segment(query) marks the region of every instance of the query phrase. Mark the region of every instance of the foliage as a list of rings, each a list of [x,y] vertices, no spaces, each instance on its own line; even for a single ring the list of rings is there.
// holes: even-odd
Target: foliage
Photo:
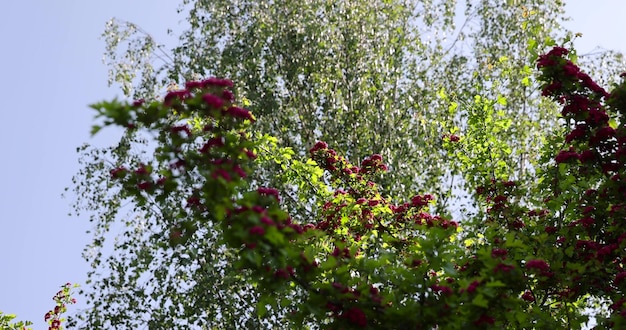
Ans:
[[[161,221],[163,232],[156,237],[162,250],[189,250],[208,227],[228,252],[237,254],[235,269],[242,270],[242,282],[259,297],[254,309],[261,325],[282,312],[295,327],[332,328],[425,328],[457,329],[514,328],[580,328],[589,319],[582,311],[597,298],[610,299],[610,308],[597,316],[601,327],[618,328],[624,325],[622,284],[626,275],[622,263],[624,188],[626,83],[616,85],[609,94],[567,58],[568,50],[558,47],[539,58],[537,67],[541,70],[542,94],[561,104],[565,137],[554,136],[542,155],[546,161],[538,173],[540,182],[535,191],[487,173],[476,190],[483,212],[467,224],[482,226],[462,236],[458,222],[428,212],[435,199],[430,195],[416,195],[398,204],[382,192],[376,182],[388,169],[379,153],[366,158],[357,167],[323,142],[317,142],[309,151],[312,161],[329,175],[325,182],[331,192],[318,211],[319,217],[296,223],[281,206],[279,190],[267,188],[250,189],[245,180],[254,168],[250,165],[264,139],[252,139],[248,131],[256,118],[248,111],[234,106],[229,81],[212,79],[188,83],[184,90],[170,92],[162,102],[126,104],[104,102],[94,106],[106,123],[150,131],[159,136],[160,146],[155,152],[155,160],[164,157],[171,166],[157,169],[141,163],[136,168],[118,167],[109,174],[122,188],[122,194],[140,205],[150,199],[162,199],[177,190],[184,192],[180,212]],[[522,198],[531,192],[542,195],[541,209],[531,208]],[[445,139],[452,151],[454,144],[473,143],[474,139],[463,140],[452,134]],[[180,124],[180,118],[205,123],[196,127]]]
[[[255,116],[254,130],[247,133],[257,156],[255,169],[234,191],[237,198],[260,186],[273,186],[281,192],[281,207],[289,212],[292,222],[304,225],[330,216],[324,206],[338,190],[347,187],[331,172],[326,172],[308,157],[308,149],[322,139],[361,169],[369,154],[380,154],[390,170],[367,179],[378,184],[370,192],[386,202],[371,211],[390,222],[391,205],[401,205],[417,193],[434,195],[433,204],[422,210],[449,220],[452,215],[467,225],[463,232],[434,234],[425,241],[455,236],[454,244],[468,242],[468,250],[483,250],[492,227],[482,225],[486,215],[484,196],[475,193],[476,186],[515,180],[517,189],[529,193],[510,198],[527,209],[542,208],[542,191],[535,184],[541,147],[556,149],[558,140],[545,140],[552,130],[560,132],[554,103],[540,97],[540,83],[534,79],[532,64],[546,46],[569,43],[574,36],[561,28],[562,1],[470,1],[456,7],[454,1],[222,1],[185,1],[190,28],[180,36],[180,45],[168,52],[135,24],[111,20],[105,33],[112,80],[121,84],[125,94],[148,100],[143,104],[103,103],[96,107],[127,128],[117,147],[98,149],[81,147],[83,169],[75,178],[76,212],[90,212],[95,238],[84,254],[93,267],[89,275],[90,292],[86,292],[93,305],[84,315],[86,327],[151,325],[175,328],[198,326],[236,328],[279,327],[286,315],[277,302],[256,290],[257,284],[247,281],[252,275],[235,266],[236,255],[218,235],[219,212],[200,224],[188,219],[195,214],[184,207],[193,190],[204,181],[202,172],[186,170],[173,156],[187,157],[188,149],[164,155],[172,143],[184,143],[191,151],[198,141],[189,141],[184,129],[179,140],[152,126],[144,127],[143,120],[166,120],[171,127],[186,125],[194,138],[207,123],[203,115],[187,115],[163,106],[158,92],[168,85],[168,92],[206,76],[229,76],[238,83],[231,90]],[[130,174],[143,166],[148,174],[168,175],[184,168],[187,177],[156,198],[134,184],[144,184],[159,192],[158,178],[144,182]],[[282,301],[303,301],[307,291],[295,284]],[[385,238],[375,236],[372,251],[404,251],[402,247],[375,247]],[[150,119],[129,116],[147,106],[153,108]],[[129,175],[122,180],[110,177],[110,171],[124,167]],[[182,233],[175,244],[164,240],[174,227]],[[468,256],[448,246],[452,261]],[[348,194],[341,203],[355,203],[360,197]],[[322,246],[334,252],[332,239]],[[343,207],[334,211],[351,218]],[[254,313],[265,310],[262,322]],[[399,255],[388,261],[399,263]]]

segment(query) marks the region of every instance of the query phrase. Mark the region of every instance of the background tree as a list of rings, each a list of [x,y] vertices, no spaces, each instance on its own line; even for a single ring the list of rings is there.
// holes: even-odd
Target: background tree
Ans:
[[[560,25],[564,5],[559,1],[526,1],[522,2],[470,1],[461,6],[452,1],[278,1],[184,1],[190,28],[180,36],[180,46],[165,52],[150,36],[131,23],[111,21],[105,34],[112,81],[120,82],[126,95],[149,100],[157,98],[165,86],[208,76],[227,76],[236,81],[235,92],[257,117],[259,132],[278,137],[278,142],[267,138],[258,151],[264,163],[256,173],[256,181],[279,187],[292,217],[300,221],[320,217],[318,205],[330,194],[319,169],[306,161],[306,151],[320,138],[359,165],[371,153],[380,153],[392,169],[379,186],[397,201],[416,192],[434,192],[438,200],[432,211],[465,219],[469,204],[475,197],[453,199],[488,175],[496,179],[517,178],[522,186],[534,171],[542,134],[554,124],[554,106],[542,102],[530,68],[539,51],[551,44],[572,38]],[[98,326],[105,320],[128,328],[138,324],[158,324],[184,328],[191,324],[220,325],[227,327],[259,327],[253,312],[259,297],[246,287],[245,276],[232,268],[231,256],[212,235],[212,227],[202,228],[203,235],[191,245],[174,251],[159,245],[172,228],[167,227],[188,192],[173,193],[161,200],[127,201],[108,173],[114,168],[152,162],[153,169],[165,169],[172,164],[151,157],[151,150],[162,145],[140,130],[129,130],[115,147],[101,150],[82,148],[84,169],[75,179],[78,200],[75,210],[93,212],[94,242],[85,255],[95,268],[89,277],[95,289],[88,294],[95,307],[85,314],[87,325]],[[466,140],[473,148],[451,152],[445,147],[452,135]],[[101,249],[112,228],[120,233],[111,253]],[[280,325],[282,314],[265,320]],[[153,61],[154,55],[165,60],[162,66]]]

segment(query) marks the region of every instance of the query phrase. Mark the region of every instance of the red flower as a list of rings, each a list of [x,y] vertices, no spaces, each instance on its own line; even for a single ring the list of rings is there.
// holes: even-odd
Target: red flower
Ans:
[[[277,189],[261,187],[257,189],[257,192],[261,195],[267,196],[271,196],[275,197],[277,201],[280,201],[279,193]]]
[[[212,77],[212,78],[207,79],[200,82],[203,88],[204,87],[226,87],[231,88],[233,87],[233,83],[231,80]]]
[[[215,109],[221,109],[224,104],[224,100],[217,96],[212,94],[206,94],[202,96],[202,99],[211,107]]]
[[[314,147],[309,150],[310,153],[314,153],[315,151],[322,150],[326,150],[328,147],[327,143],[326,143],[322,141],[318,141],[314,146]]]
[[[530,291],[525,291],[523,295],[522,294],[522,299],[529,302],[533,302],[536,300]]]
[[[505,272],[509,272],[514,269],[515,269],[515,266],[501,263],[494,268],[494,272],[496,273],[501,271]]]
[[[252,122],[256,121],[254,119],[254,118],[251,113],[247,110],[242,108],[236,107],[230,107],[225,113],[225,114],[234,117],[232,118],[237,118],[249,120]]]
[[[119,167],[110,171],[110,174],[112,178],[120,178],[124,177],[127,171],[127,169],[123,167]]]
[[[573,151],[573,148],[569,148],[571,149],[568,151],[563,150],[559,152],[555,159],[556,163],[564,163],[570,160],[571,159],[578,159],[578,157],[579,157],[577,153]]]
[[[497,258],[506,259],[508,252],[506,249],[494,248],[492,251],[491,255],[493,258]]]
[[[351,323],[356,325],[360,327],[364,327],[367,326],[367,319],[365,314],[360,308],[356,307],[353,307],[348,310],[344,312],[344,317],[348,319]]]
[[[189,81],[185,83],[185,89],[190,90],[196,88],[201,88],[203,87],[201,82],[197,81]]]
[[[146,181],[142,182],[137,184],[137,188],[141,190],[149,190],[152,186],[152,182]]]
[[[466,291],[469,293],[474,293],[479,285],[480,285],[480,281],[475,280],[469,285]]]
[[[621,272],[617,274],[614,280],[614,284],[617,285],[619,285],[626,277],[626,272]]]
[[[262,236],[265,234],[265,230],[263,227],[259,226],[254,226],[249,229],[249,233],[253,235],[257,235]]]
[[[478,326],[484,324],[491,324],[491,325],[495,324],[495,320],[494,318],[484,314],[477,320],[473,323]]]
[[[185,90],[179,90],[177,91],[172,91],[167,94],[164,98],[164,100],[163,104],[166,106],[171,106],[173,102],[173,101],[178,100],[178,101],[183,100],[188,98],[192,95],[189,91]]]
[[[525,267],[528,269],[536,269],[541,271],[544,272],[548,271],[550,267],[546,261],[539,259],[535,259],[537,260],[531,260],[527,261]]]

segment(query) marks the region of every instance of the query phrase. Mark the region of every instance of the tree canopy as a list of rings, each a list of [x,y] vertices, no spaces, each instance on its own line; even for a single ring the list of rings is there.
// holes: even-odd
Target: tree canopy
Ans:
[[[612,299],[612,319],[599,319],[606,324],[620,324],[621,240],[616,218],[621,210],[619,177],[621,113],[620,94],[608,94],[575,66],[577,55],[559,48],[539,57],[549,46],[568,44],[575,36],[561,28],[563,5],[560,1],[469,1],[462,7],[451,1],[375,1],[186,1],[190,28],[180,36],[180,46],[171,50],[165,65],[159,67],[149,58],[162,50],[133,24],[112,21],[105,33],[113,77],[136,102],[104,102],[93,105],[105,122],[92,131],[114,124],[125,129],[118,145],[102,149],[81,147],[83,169],[75,178],[76,212],[90,212],[95,238],[84,254],[93,267],[86,292],[92,306],[73,321],[85,328],[146,326],[157,328],[272,328],[290,324],[315,328],[485,328],[579,327],[585,322],[584,307],[597,307],[598,298]],[[125,40],[130,42],[120,57],[118,46]],[[173,87],[163,96],[158,92],[170,83]],[[540,59],[541,76],[536,75],[535,62]],[[233,79],[199,79],[210,75]]]

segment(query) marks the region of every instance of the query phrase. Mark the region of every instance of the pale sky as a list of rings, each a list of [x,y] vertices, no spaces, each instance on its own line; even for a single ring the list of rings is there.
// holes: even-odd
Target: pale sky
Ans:
[[[3,18],[0,22],[0,41],[3,47],[0,59],[2,113],[5,117],[0,139],[4,151],[0,169],[3,179],[0,192],[0,311],[17,314],[19,319],[35,321],[34,329],[47,329],[43,315],[54,306],[51,298],[64,282],[83,283],[89,269],[80,254],[91,237],[84,232],[91,227],[86,218],[68,217],[71,199],[60,198],[64,188],[71,185],[71,178],[78,170],[76,147],[86,142],[98,145],[113,143],[112,137],[104,134],[93,139],[88,136],[94,114],[86,105],[122,94],[107,85],[107,69],[102,62],[105,41],[99,39],[106,21],[114,16],[137,24],[168,46],[174,46],[176,41],[166,35],[167,28],[179,28],[184,18],[176,14],[177,0],[115,0],[101,1],[79,0],[23,0],[4,2]],[[570,0],[567,9],[573,19],[566,27],[584,34],[577,44],[580,55],[597,47],[626,51],[626,40],[621,32],[626,30],[626,0],[597,0],[592,7],[588,1]],[[86,306],[79,300],[78,308]]]

